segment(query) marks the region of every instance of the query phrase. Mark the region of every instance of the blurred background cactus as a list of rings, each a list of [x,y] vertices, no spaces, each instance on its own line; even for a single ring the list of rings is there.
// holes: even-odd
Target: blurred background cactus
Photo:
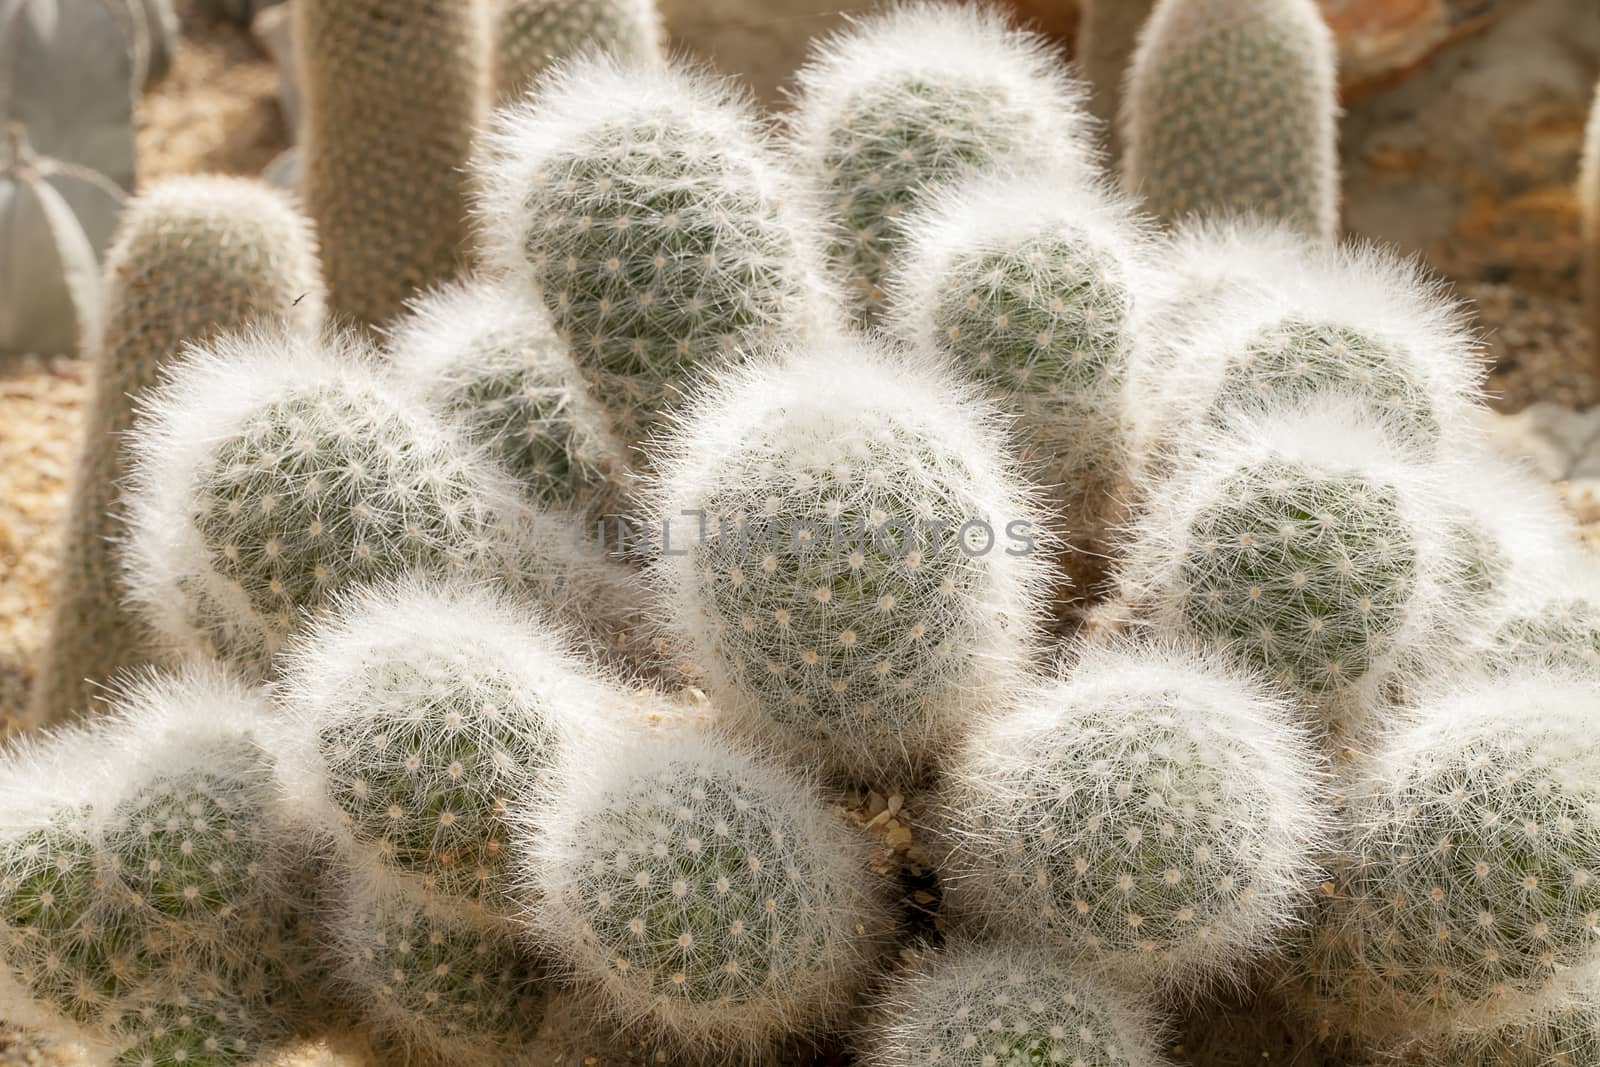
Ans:
[[[662,48],[662,27],[654,0],[495,0],[493,35],[494,46],[493,69],[494,96],[498,102],[509,103],[533,87],[539,75],[556,62],[567,57],[594,50],[607,50],[624,60],[646,63],[659,59]]]

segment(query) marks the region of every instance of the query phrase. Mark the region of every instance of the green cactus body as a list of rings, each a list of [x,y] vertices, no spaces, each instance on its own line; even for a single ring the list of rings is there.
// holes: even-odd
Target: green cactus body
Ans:
[[[1108,145],[1108,155],[1113,161],[1121,154],[1119,118],[1124,85],[1139,35],[1156,4],[1156,0],[1088,0],[1082,5],[1073,58],[1092,90],[1089,100],[1090,112],[1101,122]]]
[[[685,738],[616,754],[600,775],[574,762],[553,805],[536,817],[529,873],[540,897],[533,920],[574,966],[577,979],[593,988],[619,1017],[662,1031],[689,1052],[753,1052],[801,1029],[835,1022],[847,1006],[876,941],[886,931],[857,839],[831,816],[802,782],[751,760],[714,738]]]
[[[1543,663],[1553,666],[1580,669],[1600,666],[1600,608],[1589,596],[1578,594],[1553,597],[1511,609],[1494,625],[1489,638],[1489,647],[1499,657],[1514,663]]]
[[[1388,731],[1352,789],[1341,859],[1325,889],[1323,912],[1300,971],[1309,1010],[1331,1028],[1374,1042],[1401,1044],[1454,1034],[1480,1034],[1535,1019],[1593,982],[1600,971],[1600,849],[1592,712],[1598,690],[1587,674],[1534,667],[1490,679],[1457,678],[1420,701],[1417,719]]]
[[[246,337],[225,339],[178,368],[136,431],[135,513],[127,574],[136,603],[157,632],[180,649],[209,648],[239,670],[264,673],[285,638],[340,590],[414,572],[495,571],[514,492],[507,478],[455,432],[371,371],[361,350],[325,352],[312,340]]]
[[[162,997],[158,1003],[150,1003],[128,1011],[118,1027],[120,1050],[113,1067],[235,1067],[250,1062],[255,1051],[247,1023],[242,1014],[219,1006],[187,1003],[175,1004]]]
[[[628,467],[625,449],[612,435],[605,413],[595,404],[543,308],[517,289],[485,281],[443,287],[414,301],[388,341],[392,373],[444,417],[459,426],[472,439],[487,446],[517,480],[526,500],[540,508],[602,508]]]
[[[958,943],[896,981],[884,999],[884,1011],[866,1036],[866,1063],[874,1067],[918,1067],[934,1063],[958,1067],[1031,1067],[1066,1063],[1078,1067],[1156,1067],[1163,1062],[1158,1051],[1159,1025],[1112,991],[1068,969],[1061,959],[1032,948]]]
[[[1123,101],[1124,182],[1158,217],[1175,222],[1191,215],[1255,214],[1288,223],[1312,237],[1331,243],[1337,238],[1339,198],[1336,49],[1314,0],[1176,0],[1158,5],[1140,38]]]
[[[540,295],[581,371],[627,446],[637,445],[678,400],[690,377],[744,356],[750,348],[802,330],[817,316],[817,275],[798,197],[747,102],[725,84],[680,68],[627,67],[603,55],[566,65],[521,106],[502,111],[479,170],[488,260]]]
[[[186,343],[205,343],[220,331],[256,326],[311,330],[321,314],[315,242],[308,226],[286,199],[255,182],[233,178],[175,178],[159,183],[130,203],[106,263],[103,307],[96,337],[89,350],[92,377],[86,433],[73,482],[49,635],[35,683],[30,720],[44,726],[88,710],[94,689],[121,669],[139,665],[153,653],[137,619],[119,604],[118,541],[125,533],[119,487],[127,473],[126,435],[134,420],[137,401]]]
[[[847,282],[854,314],[869,322],[884,311],[886,277],[898,264],[904,239],[899,222],[931,190],[996,170],[1054,167],[1083,172],[1091,158],[1079,89],[1058,69],[1056,56],[1037,37],[1010,29],[998,15],[977,7],[913,3],[865,19],[822,44],[800,75],[793,138],[801,166],[820,196],[833,210],[837,233],[828,254],[836,276]]]
[[[899,364],[870,349],[803,350],[708,393],[673,445],[679,461],[665,476],[656,511],[676,542],[654,572],[682,631],[708,672],[710,689],[730,710],[780,732],[784,742],[851,776],[908,780],[930,769],[979,706],[1001,699],[1032,644],[1034,611],[1045,564],[1035,544],[1008,539],[1020,526],[1031,539],[1045,536],[1027,493],[1002,460],[1002,448],[963,388],[914,363]],[[702,535],[686,516],[701,516]]]
[[[604,49],[626,61],[642,64],[660,60],[662,48],[660,18],[653,0],[499,0],[494,25],[494,94],[502,103],[512,101],[535,85],[539,76],[556,61],[588,51]]]
[[[484,0],[310,0],[294,7],[293,35],[303,90],[303,196],[307,212],[317,224],[330,311],[343,320],[375,328],[396,316],[413,293],[456,276],[462,266],[469,238],[467,165],[475,130],[488,110],[489,20]]]

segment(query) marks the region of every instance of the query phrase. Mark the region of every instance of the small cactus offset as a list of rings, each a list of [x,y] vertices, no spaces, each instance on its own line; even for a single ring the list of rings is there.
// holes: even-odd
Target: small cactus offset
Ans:
[[[880,889],[866,866],[865,842],[830,813],[811,785],[717,737],[684,733],[606,753],[578,750],[568,754],[553,801],[535,808],[520,839],[535,931],[569,964],[573,978],[619,1018],[635,1024],[688,1053],[738,1058],[841,1021],[889,929]]]
[[[253,326],[310,331],[321,316],[315,241],[308,225],[284,197],[251,180],[217,177],[185,177],[161,182],[130,203],[107,259],[101,320],[89,350],[92,380],[84,440],[73,479],[49,634],[35,679],[30,720],[44,726],[88,710],[94,689],[121,669],[140,665],[151,652],[135,617],[119,605],[118,539],[124,531],[118,487],[127,471],[126,435],[134,420],[137,400],[187,343],[204,344],[221,331]]]
[[[1593,709],[1600,692],[1591,674],[1534,667],[1490,679],[1456,678],[1419,698],[1416,718],[1387,730],[1347,790],[1346,838],[1323,896],[1322,916],[1299,970],[1305,1009],[1327,1027],[1384,1048],[1451,1036],[1486,1036],[1501,1028],[1536,1022],[1595,984],[1600,972],[1600,830]]]
[[[545,301],[558,332],[627,446],[639,444],[676,403],[689,377],[746,355],[752,348],[814,326],[827,311],[802,201],[748,103],[730,84],[679,66],[631,65],[600,55],[573,61],[548,74],[525,102],[500,112],[477,165],[486,260]]]
[[[1218,651],[1230,653],[1301,698],[1333,734],[1346,739],[1358,730],[1389,684],[1438,661],[1430,655],[1457,594],[1451,583],[1461,572],[1447,528],[1448,509],[1434,470],[1403,458],[1383,427],[1356,398],[1325,394],[1256,418],[1235,420],[1191,446],[1193,454],[1150,494],[1160,501],[1139,519],[1123,565],[1122,590],[1139,615],[1161,632],[1180,633]]]
[[[1173,223],[1195,214],[1217,217],[1246,213],[1284,222],[1319,240],[1332,243],[1338,236],[1340,185],[1337,139],[1338,91],[1335,41],[1314,0],[1160,0],[1141,35],[1122,104],[1123,174],[1129,191],[1143,197],[1154,214]]]
[[[378,328],[394,317],[414,291],[451,279],[460,271],[469,243],[467,164],[475,130],[488,108],[490,48],[487,0],[310,0],[293,5],[293,37],[303,96],[301,195],[318,229],[330,311],[342,322]]]
[[[1009,28],[998,13],[979,6],[909,3],[861,19],[823,43],[799,74],[796,108],[791,120],[793,147],[800,168],[831,212],[835,230],[829,255],[835,275],[847,284],[854,314],[869,322],[884,311],[884,281],[899,263],[905,238],[899,221],[932,189],[987,173],[1033,167],[1087,173],[1095,161],[1081,87],[1069,79],[1054,52],[1037,36]]]
[[[932,195],[929,208],[910,216],[902,263],[890,286],[895,330],[911,343],[942,353],[1019,418],[1024,457],[1039,468],[1037,478],[1070,503],[1069,520],[1107,491],[1125,469],[1122,399],[1126,367],[1134,341],[1135,294],[1146,289],[1148,237],[1123,203],[1088,182],[1058,176],[987,179],[949,195]]]
[[[883,999],[877,1019],[867,1031],[863,1062],[870,1067],[923,1067],[932,1063],[952,1067],[1023,1067],[1027,1065],[1071,1065],[1075,1067],[1165,1067],[1158,1047],[1162,1029],[1155,1017],[1110,988],[1074,972],[1066,959],[1048,951],[1004,943],[955,943],[921,964],[914,972],[897,980]]]
[[[1113,161],[1121,155],[1119,118],[1124,87],[1140,33],[1158,0],[1087,0],[1081,5],[1080,20],[1073,56],[1091,88],[1089,106],[1092,113],[1101,123],[1108,146],[1108,155]]]
[[[1498,666],[1539,664],[1577,670],[1600,668],[1600,574],[1585,554],[1571,553],[1544,560],[1544,566],[1528,576],[1511,573],[1506,594],[1484,626],[1484,642],[1471,651]]]
[[[131,441],[135,458],[130,536],[123,556],[132,602],[176,655],[208,650],[246,673],[263,674],[285,639],[340,590],[413,572],[497,574],[516,491],[507,475],[418,403],[399,393],[379,375],[368,352],[354,340],[247,335],[222,337],[172,369],[167,382],[151,394]]]
[[[495,98],[505,104],[529,90],[552,63],[585,52],[605,49],[624,61],[644,63],[659,61],[663,48],[661,19],[653,0],[495,0],[493,32]]]
[[[307,823],[333,838],[342,854],[375,864],[402,881],[503,914],[512,910],[514,897],[507,820],[548,786],[548,770],[564,742],[603,731],[618,698],[562,646],[561,637],[491,588],[404,581],[351,594],[324,620],[313,625],[284,655],[282,691],[288,721],[276,769],[286,797]]]
[[[856,780],[912,782],[933,768],[979,712],[1006,699],[1033,652],[1042,590],[1050,578],[1043,527],[1028,490],[1008,462],[988,410],[962,385],[910,357],[896,357],[858,342],[839,341],[747,367],[704,393],[663,452],[652,525],[670,535],[650,576],[721,709],[748,724],[776,732],[784,747]]]
[[[1213,984],[1239,983],[1252,963],[1286,943],[1318,873],[1313,857],[1324,833],[1315,798],[1321,769],[1287,702],[1270,694],[1250,676],[1175,647],[1087,648],[1065,681],[1041,683],[1009,712],[981,730],[953,766],[944,800],[951,854],[947,866],[947,905],[953,913],[1016,940],[1052,939],[1084,968],[1151,991],[1190,1000]]]
[[[629,460],[622,444],[613,437],[607,417],[590,396],[545,309],[519,289],[485,280],[448,285],[416,299],[391,333],[388,346],[392,374],[442,416],[463,429],[470,438],[488,447],[516,479],[528,503],[539,508],[597,508],[610,494],[609,483],[624,476]]]
[[[1600,85],[1596,86],[1595,102],[1592,107],[1586,132],[1578,188],[1578,200],[1582,216],[1584,251],[1583,276],[1595,357],[1600,361]]]

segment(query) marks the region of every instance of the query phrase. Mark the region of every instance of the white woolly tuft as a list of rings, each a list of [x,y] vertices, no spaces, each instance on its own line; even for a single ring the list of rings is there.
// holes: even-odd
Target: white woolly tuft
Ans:
[[[936,1063],[960,1067],[1026,1063],[1118,1067],[1162,1067],[1166,1062],[1160,1051],[1164,1028],[1158,1016],[1114,987],[1081,974],[1057,953],[1021,943],[956,941],[897,980],[880,999],[877,1024],[863,1036],[865,1063],[870,1067],[916,1067]]]
[[[517,493],[509,477],[413,400],[398,393],[374,368],[372,353],[350,334],[318,339],[260,333],[221,336],[206,346],[192,349],[168,371],[164,384],[146,394],[131,440],[130,520],[123,561],[131,602],[176,659],[216,651],[240,670],[262,671],[285,637],[319,603],[283,600],[269,611],[257,595],[218,569],[218,556],[255,567],[282,562],[283,572],[312,583],[318,598],[358,580],[370,562],[384,578],[411,568],[405,557],[419,551],[449,559],[448,567],[492,572],[501,565],[497,532],[515,507]],[[198,522],[221,506],[212,485],[223,483],[260,490],[260,497],[236,501],[243,517],[261,516],[261,543],[209,545]],[[290,487],[300,500],[278,499],[285,473],[274,466],[318,459],[314,453],[288,451],[301,442],[295,430],[316,429],[345,453],[328,457],[326,469],[302,470]],[[301,539],[299,556],[274,551],[280,539],[267,515],[295,505],[314,512],[318,529],[283,531]],[[361,481],[371,481],[366,499],[344,500]],[[223,467],[217,452],[227,446],[244,454]],[[283,413],[278,405],[310,408],[315,419]]]
[[[1030,661],[1049,573],[1048,538],[1034,498],[1006,454],[994,411],[966,385],[923,358],[844,339],[729,370],[695,400],[656,458],[660,474],[648,498],[654,526],[672,532],[672,551],[662,550],[649,573],[674,632],[683,637],[719,707],[748,726],[772,730],[810,766],[819,761],[850,776],[912,779],[931,768],[978,710],[1004,699]],[[957,534],[968,523],[987,523],[994,539],[985,552],[979,527]],[[870,532],[863,545],[850,544],[863,528]],[[921,524],[945,523],[939,535]]]
[[[286,706],[286,725],[278,744],[277,779],[290,806],[349,855],[367,855],[400,878],[503,911],[510,909],[505,812],[530,804],[529,795],[547,789],[547,772],[563,747],[581,738],[607,737],[619,724],[622,699],[597,671],[566,650],[563,635],[492,588],[409,579],[352,593],[285,649],[279,692]]]
[[[716,1054],[720,1063],[758,1055],[788,1037],[822,1032],[841,1022],[891,934],[883,884],[868,870],[866,841],[826,807],[815,785],[715,733],[677,730],[617,748],[573,747],[562,762],[553,799],[525,812],[516,845],[523,859],[532,928],[613,1020],[690,1053]]]
[[[1043,682],[976,734],[952,769],[942,803],[952,847],[947,869],[947,902],[953,914],[1017,940],[1054,939],[1084,968],[1165,999],[1198,1000],[1219,985],[1242,987],[1254,964],[1285,946],[1298,924],[1319,869],[1313,857],[1324,844],[1327,823],[1317,806],[1325,772],[1291,705],[1246,672],[1179,646],[1115,644],[1085,648],[1062,680]]]
[[[1302,1007],[1337,1032],[1392,1046],[1456,1035],[1480,1035],[1538,1019],[1600,981],[1600,747],[1593,725],[1600,689],[1592,672],[1532,667],[1494,676],[1464,674],[1421,689],[1412,715],[1386,729],[1347,787],[1346,836],[1324,897],[1317,937],[1295,972]]]

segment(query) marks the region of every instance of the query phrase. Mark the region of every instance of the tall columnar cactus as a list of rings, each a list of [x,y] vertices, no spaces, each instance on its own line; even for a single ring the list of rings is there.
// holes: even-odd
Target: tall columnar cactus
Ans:
[[[1118,123],[1124,87],[1140,33],[1156,5],[1156,0],[1088,0],[1081,8],[1074,58],[1091,88],[1090,110],[1103,125],[1110,156],[1114,159],[1120,155],[1120,128]]]
[[[798,76],[798,102],[792,119],[794,151],[807,178],[830,207],[835,228],[830,255],[835,274],[848,283],[855,314],[868,320],[883,312],[885,277],[898,265],[904,240],[899,221],[932,188],[994,170],[1053,168],[1088,171],[1094,159],[1081,87],[1069,80],[1056,54],[1037,36],[1010,29],[997,12],[975,5],[920,3],[907,3],[862,19],[824,42]]]
[[[636,1023],[682,1049],[723,1061],[763,1050],[793,1033],[817,1032],[840,1022],[889,928],[875,876],[865,867],[864,842],[826,809],[813,786],[713,735],[681,732],[616,751],[569,751],[552,801],[536,807],[514,845],[524,857],[534,928],[571,967],[572,976],[619,1019]]]
[[[1421,456],[1453,451],[1478,412],[1482,371],[1477,342],[1458,305],[1416,264],[1372,245],[1354,245],[1306,254],[1294,272],[1270,285],[1226,284],[1202,314],[1182,320],[1170,312],[1146,324],[1146,331],[1170,330],[1171,337],[1141,341],[1163,356],[1136,365],[1145,448],[1187,453],[1194,426],[1220,426],[1235,414],[1269,411],[1333,389],[1350,395],[1392,431],[1408,451]]]
[[[367,352],[355,342],[265,335],[222,337],[173,368],[166,383],[148,395],[148,408],[134,428],[132,514],[123,567],[133,604],[176,654],[207,650],[248,672],[263,673],[284,639],[342,589],[411,572],[497,572],[515,490],[506,474],[418,403],[399,393],[377,373]]]
[[[1388,730],[1350,788],[1340,860],[1324,890],[1322,916],[1300,971],[1307,1009],[1329,1028],[1378,1044],[1400,1045],[1450,1034],[1479,1034],[1536,1020],[1594,984],[1600,973],[1600,780],[1592,711],[1600,691],[1590,674],[1532,668],[1491,679],[1459,678],[1421,699],[1416,719]]]
[[[264,699],[211,668],[197,668],[175,676],[152,676],[123,692],[108,715],[91,730],[68,731],[39,746],[15,750],[0,769],[0,799],[5,816],[0,834],[0,989],[8,1017],[84,1038],[94,1047],[116,1049],[149,1038],[143,1009],[255,999],[254,1009],[268,1016],[280,998],[254,935],[281,895],[287,854],[272,802],[270,761],[260,736],[269,712]],[[279,1016],[215,1036],[252,1037],[286,1032],[302,1020]]]
[[[611,483],[624,477],[630,458],[612,432],[606,416],[592,398],[543,307],[520,289],[485,280],[445,286],[415,300],[391,335],[388,346],[393,374],[441,415],[463,429],[470,438],[488,446],[516,478],[526,500],[537,508],[598,508],[613,495]]]
[[[315,243],[309,227],[286,199],[256,182],[225,177],[185,177],[161,182],[130,203],[106,265],[102,317],[89,351],[92,378],[84,439],[75,473],[53,603],[53,619],[35,685],[30,717],[37,724],[55,723],[87,709],[95,686],[147,658],[148,644],[135,617],[119,605],[118,538],[125,532],[118,486],[127,472],[126,435],[134,420],[137,399],[156,383],[160,371],[187,344],[204,344],[221,331],[254,326],[310,331],[321,314]]]
[[[637,444],[677,400],[691,375],[745,356],[752,347],[805,329],[824,311],[805,207],[747,101],[730,84],[682,67],[622,63],[600,55],[568,63],[545,77],[524,103],[501,111],[476,166],[486,259],[544,300],[562,337],[627,445]]]
[[[1131,192],[1143,196],[1153,213],[1174,223],[1190,215],[1256,214],[1291,224],[1313,238],[1335,241],[1339,225],[1338,94],[1336,52],[1332,36],[1313,0],[1160,0],[1141,35],[1123,102],[1124,181]]]
[[[653,510],[673,542],[659,553],[652,576],[713,697],[728,714],[777,733],[783,745],[856,779],[908,782],[932,768],[977,714],[1005,699],[1032,654],[1040,595],[1050,576],[1040,518],[984,408],[963,385],[917,362],[841,340],[828,347],[798,349],[728,377],[701,397],[664,454]]]
[[[1023,942],[1051,938],[1082,965],[1164,993],[1190,998],[1214,981],[1238,981],[1252,962],[1284,943],[1317,876],[1313,855],[1324,830],[1315,802],[1320,770],[1308,740],[1292,722],[1291,707],[1244,673],[1175,647],[1086,648],[1067,681],[1043,683],[979,733],[954,764],[944,802],[951,853],[946,869],[949,909]]]
[[[1039,478],[1070,503],[1069,521],[1079,522],[1078,507],[1101,498],[1125,469],[1122,398],[1127,363],[1134,341],[1135,295],[1145,290],[1147,236],[1124,204],[1091,183],[1057,175],[982,180],[948,195],[931,196],[929,209],[910,216],[902,261],[890,287],[896,331],[914,344],[938,351],[1018,416],[1025,457],[1039,466]]]
[[[474,132],[488,107],[489,23],[487,0],[310,0],[294,5],[293,35],[303,94],[301,197],[318,228],[330,310],[342,320],[375,328],[395,316],[413,292],[455,276],[464,260],[469,237],[467,164]]]
[[[1585,296],[1588,306],[1596,358],[1600,360],[1600,85],[1597,85],[1595,102],[1587,126],[1578,189],[1578,196],[1583,223]]]
[[[288,722],[277,769],[286,797],[307,822],[335,840],[343,854],[378,865],[397,878],[506,914],[513,906],[507,820],[547,786],[547,772],[564,742],[605,731],[620,698],[563,647],[562,636],[489,588],[408,581],[351,595],[284,653],[283,686]]]
[[[1081,1067],[1163,1067],[1159,1050],[1160,1025],[1153,1016],[1112,989],[1074,972],[1065,959],[1048,951],[1001,942],[992,944],[960,943],[948,948],[891,986],[865,1039],[865,1062],[872,1067],[923,1067],[929,1063],[955,1067],[987,1067],[1060,1064]]]
[[[509,102],[528,90],[552,63],[591,50],[606,50],[626,61],[644,63],[660,61],[663,46],[661,20],[654,0],[494,0],[494,93],[499,102]]]
[[[1161,506],[1150,508],[1137,524],[1122,575],[1124,594],[1159,631],[1176,632],[1236,656],[1314,706],[1324,726],[1344,737],[1356,730],[1388,684],[1439,661],[1431,654],[1457,594],[1452,582],[1461,574],[1446,520],[1450,512],[1432,469],[1403,457],[1381,425],[1355,397],[1321,394],[1262,416],[1235,420],[1194,444],[1194,453],[1155,491]]]

